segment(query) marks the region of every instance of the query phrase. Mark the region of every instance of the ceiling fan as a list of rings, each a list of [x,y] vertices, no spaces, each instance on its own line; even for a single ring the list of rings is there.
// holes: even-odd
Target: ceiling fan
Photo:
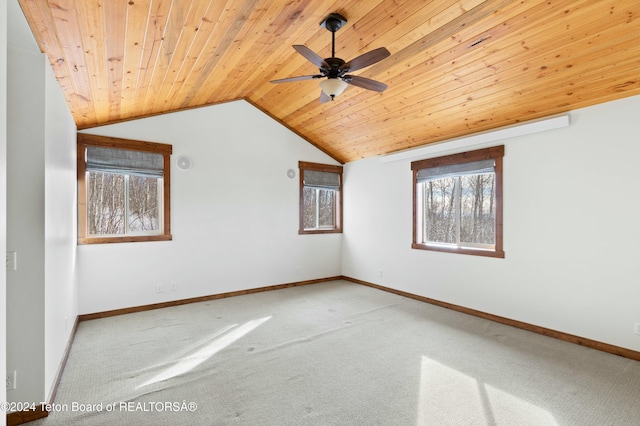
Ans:
[[[347,74],[353,71],[367,67],[391,55],[385,47],[378,48],[363,54],[347,62],[340,58],[335,57],[335,34],[348,20],[338,13],[331,13],[319,24],[332,33],[332,57],[323,59],[310,49],[303,45],[293,45],[294,49],[309,61],[318,67],[320,74],[301,76],[272,80],[271,83],[282,83],[313,79],[328,78],[320,82],[321,92],[320,99],[322,103],[332,100],[346,89],[348,84],[377,92],[381,92],[386,89],[387,85],[368,78]]]

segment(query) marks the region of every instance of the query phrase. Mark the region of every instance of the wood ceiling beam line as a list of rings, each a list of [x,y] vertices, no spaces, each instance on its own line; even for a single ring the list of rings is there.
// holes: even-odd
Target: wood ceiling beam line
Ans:
[[[194,74],[194,70],[201,59],[209,54],[207,49],[212,45],[215,45],[214,39],[218,33],[219,23],[219,19],[222,15],[227,3],[215,0],[210,0],[208,7],[201,19],[195,39],[190,47],[181,69],[176,77],[176,81],[181,83],[171,88],[169,97],[172,99],[169,111],[180,110],[182,101],[186,93],[190,93],[193,89]]]
[[[165,48],[165,37],[167,30],[171,25],[170,20],[174,14],[175,0],[161,0],[152,4],[153,10],[150,10],[150,15],[147,21],[147,31],[152,30],[146,34],[151,36],[145,42],[143,49],[144,63],[148,64],[140,67],[141,75],[144,75],[144,95],[139,97],[142,103],[140,111],[144,114],[154,114],[153,104],[155,100],[156,93],[160,90],[159,83],[160,76],[164,76],[166,61]],[[149,55],[145,55],[144,51],[150,44]]]
[[[251,15],[252,10],[255,8],[259,0],[244,0],[237,9],[234,14],[229,16],[225,30],[219,42],[215,47],[210,55],[203,63],[202,67],[195,78],[194,83],[189,92],[186,93],[180,106],[182,108],[205,104],[211,93],[204,93],[200,89],[204,87],[210,87],[209,82],[218,79],[217,71],[219,71],[218,67],[223,58],[233,47],[234,41],[238,39],[238,35],[242,32],[245,24]]]
[[[397,63],[412,59],[421,52],[469,27],[502,8],[514,2],[513,0],[487,0],[487,1],[466,12],[399,51],[394,53],[386,60],[380,62],[368,68],[368,73],[375,74],[381,74],[390,67]]]
[[[19,4],[23,13],[27,17],[27,21],[32,33],[41,52],[46,54],[57,80],[60,85],[70,109],[75,118],[79,115],[86,115],[87,111],[81,110],[81,105],[77,104],[76,90],[71,75],[70,65],[65,57],[63,46],[61,45],[56,23],[51,10],[45,0],[19,0]]]
[[[234,54],[233,65],[238,72],[227,75],[221,85],[226,88],[228,93],[245,93],[245,98],[260,99],[255,94],[262,89],[266,92],[275,85],[264,83],[274,78],[273,74],[285,66],[292,65],[288,59],[293,51],[289,45],[276,42],[277,38],[286,36],[293,40],[305,40],[309,38],[308,32],[311,30],[308,25],[300,25],[305,16],[322,15],[326,10],[326,4],[315,2],[311,0],[305,0],[297,4],[297,11],[304,11],[304,13],[293,13],[288,9],[272,1],[262,15],[257,14],[248,25],[255,28],[254,34],[247,38],[243,45],[249,45],[248,49],[254,52],[261,52],[265,59],[256,63],[253,55],[244,55]],[[310,74],[314,71],[307,62],[307,69],[300,74],[288,74],[283,76]],[[261,22],[268,22],[265,30],[257,30]],[[296,60],[303,59],[300,55]]]
[[[141,74],[141,66],[143,55],[144,44],[147,28],[147,19],[150,14],[151,4],[151,0],[137,0],[128,4],[126,17],[127,21],[125,40],[125,54],[123,66],[124,71],[122,89],[122,103],[121,110],[122,118],[127,118],[133,116],[139,109],[139,104],[137,101],[136,95]],[[145,25],[136,24],[144,21]]]
[[[95,113],[91,98],[91,85],[84,53],[82,38],[77,25],[78,20],[74,0],[60,0],[55,8],[51,8],[51,14],[52,18],[56,23],[56,34],[59,39],[73,40],[74,42],[60,45],[63,57],[70,71],[69,76],[71,80],[75,98],[74,102],[86,117],[93,117]]]
[[[431,55],[428,73],[419,66],[414,66],[410,69],[390,76],[393,95],[408,99],[421,92],[411,82],[420,80],[426,94],[417,96],[421,103],[432,96],[443,96],[449,91],[447,87],[453,88],[459,96],[458,90],[462,83],[468,87],[472,87],[474,91],[478,89],[477,81],[471,77],[479,75],[497,75],[498,71],[503,75],[512,69],[528,68],[527,63],[540,61],[547,64],[557,61],[559,57],[553,58],[557,53],[549,49],[542,50],[535,56],[526,56],[524,63],[521,58],[522,48],[520,40],[526,40],[532,49],[536,46],[544,46],[544,40],[537,40],[546,36],[534,17],[542,19],[547,15],[550,20],[553,13],[563,14],[567,7],[562,5],[552,6],[542,3],[540,5],[518,14],[499,24],[479,33],[481,35],[491,34],[492,38],[486,51],[481,45],[469,50],[469,42],[461,43],[454,48],[444,49]],[[616,32],[611,23],[604,20],[596,26],[586,19],[579,32],[584,38],[575,38],[577,27],[571,32],[565,31],[557,40],[557,45],[567,49],[574,43],[579,43],[582,47],[573,49],[583,54],[590,49],[601,49],[597,41],[604,32]],[[290,122],[293,127],[302,126],[312,132],[328,123],[321,118],[310,116],[303,121],[301,116]],[[346,107],[341,111],[348,109],[350,118],[356,116],[363,110],[365,115],[381,122],[399,111],[389,111],[383,116],[371,113],[358,105]],[[487,56],[492,65],[491,69],[487,68],[487,64],[482,62],[483,56]],[[522,33],[515,42],[508,35],[516,33]],[[582,22],[581,17],[577,16],[572,19],[576,22]],[[457,68],[452,71],[451,63],[455,60]],[[529,51],[527,55],[538,52],[537,48]],[[359,122],[359,125],[367,126],[373,123]],[[500,51],[498,57],[490,52]],[[464,79],[458,69],[465,72]],[[582,4],[589,5],[588,0]],[[468,41],[474,39],[467,36]],[[424,89],[427,85],[431,90]]]
[[[598,58],[603,57],[614,58],[617,65],[621,66],[627,63],[620,52],[637,50],[637,41],[632,34],[627,34],[625,39],[620,38],[616,50],[604,51],[594,42],[610,33],[614,34],[618,32],[614,26],[611,31],[599,32],[591,37],[576,41],[579,48],[572,49],[580,54],[558,56],[550,52],[541,52],[540,58],[550,56],[544,60],[529,58],[533,62],[544,63],[547,69],[543,70],[517,63],[511,68],[520,69],[520,73],[503,73],[498,85],[492,71],[485,69],[474,73],[479,77],[471,79],[462,87],[454,81],[447,84],[438,86],[439,90],[419,95],[420,102],[403,109],[403,115],[407,117],[429,105],[438,105],[438,109],[446,108],[448,104],[459,105],[463,102],[475,105],[481,102],[491,105],[498,101],[497,93],[527,93],[539,91],[545,92],[556,82],[564,83],[569,91],[574,89],[566,83],[573,80],[581,82],[586,74],[595,75],[607,66],[598,62]],[[395,87],[396,90],[403,90],[402,95],[410,99],[413,88],[407,84],[405,88]],[[395,113],[391,111],[386,114],[368,114],[375,116],[377,121],[381,122]],[[373,123],[366,119],[358,122],[361,126],[370,127]],[[608,78],[599,80],[611,81],[611,77],[607,72]],[[501,64],[495,63],[498,69],[502,68]],[[309,130],[315,130],[314,126],[308,126]],[[597,80],[589,80],[595,85]],[[565,47],[570,46],[559,43]]]
[[[498,105],[489,100],[465,106],[455,102],[455,98],[449,103],[437,102],[439,107],[443,105],[438,113],[430,114],[423,128],[424,143],[415,142],[419,145],[449,138],[454,134],[469,134],[506,124],[511,124],[522,121],[522,116],[537,118],[567,111],[574,102],[583,103],[585,94],[594,89],[608,97],[615,92],[620,97],[621,92],[627,92],[626,96],[630,96],[640,93],[640,82],[636,81],[622,87],[612,81],[620,81],[615,74],[616,65],[610,65],[608,69],[602,70],[612,75],[612,80],[600,82],[598,78],[599,70],[594,70],[589,74],[580,78],[587,81],[583,87],[573,87],[571,93],[564,92],[567,83],[561,78],[556,79],[552,84],[548,82],[541,82],[538,90],[533,89],[518,96],[506,96],[501,99],[510,99]],[[387,138],[408,140],[410,136],[420,139],[420,135],[410,130],[404,130],[398,126],[377,127],[375,131],[366,135],[373,140]],[[457,123],[455,127],[461,129],[458,133],[453,126],[440,126],[451,116],[457,117]],[[413,112],[407,112],[407,120],[419,119],[424,116],[416,107]],[[513,90],[508,88],[501,91],[506,95],[511,95]],[[503,110],[510,110],[510,114],[504,115]],[[540,105],[536,108],[531,108],[531,105]],[[401,149],[413,147],[406,145]]]

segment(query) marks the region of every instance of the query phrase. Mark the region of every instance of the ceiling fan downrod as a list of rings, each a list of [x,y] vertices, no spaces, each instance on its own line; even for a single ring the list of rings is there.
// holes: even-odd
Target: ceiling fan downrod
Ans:
[[[347,21],[347,19],[338,13],[330,13],[319,25],[332,33],[332,41],[331,58],[335,57],[335,34]]]

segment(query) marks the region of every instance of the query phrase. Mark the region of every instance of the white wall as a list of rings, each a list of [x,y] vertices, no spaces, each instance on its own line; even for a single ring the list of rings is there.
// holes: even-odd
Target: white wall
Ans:
[[[6,252],[6,180],[7,176],[6,169],[7,127],[7,15],[7,5],[6,0],[0,0],[0,253]],[[6,275],[4,270],[0,275],[0,377],[5,377],[6,367]],[[0,401],[6,401],[6,388],[0,386]],[[6,416],[0,410],[0,426],[6,425]]]
[[[173,240],[166,242],[144,242],[79,246],[79,313],[88,313],[299,281],[341,275],[341,238],[340,234],[320,235],[298,235],[298,178],[288,179],[286,171],[291,168],[297,171],[298,160],[332,164],[336,162],[246,102],[238,101],[229,103],[90,129],[86,133],[173,144],[171,179],[171,221]],[[175,159],[181,155],[189,155],[193,160],[193,168],[185,173],[175,168]],[[165,292],[157,293],[154,286],[159,283],[164,284]],[[167,290],[176,282],[176,291]]]
[[[76,228],[75,183],[75,126],[58,84],[46,59],[39,51],[17,2],[10,2],[7,10],[10,22],[8,31],[7,150],[7,249],[18,251],[18,269],[7,271],[7,369],[18,371],[17,389],[7,392],[7,400],[39,402],[47,400],[77,313],[77,293],[75,273]]]
[[[37,401],[44,397],[44,224],[44,102],[44,61],[42,56],[10,45],[8,49],[8,91],[7,204],[7,250],[18,252],[18,269],[7,271],[7,371],[18,370],[18,388],[8,392],[9,401]]]
[[[640,322],[640,267],[638,242],[640,238],[637,160],[640,156],[640,95],[571,112],[571,127],[511,139],[483,146],[504,144],[504,245],[506,259],[498,259],[410,249],[412,238],[412,178],[409,162],[420,158],[383,163],[376,157],[345,165],[345,224],[342,271],[344,275],[447,302],[635,350],[640,350],[640,336],[633,335],[633,322]]]
[[[44,171],[45,183],[44,215],[45,225],[44,243],[45,255],[45,294],[44,298],[45,350],[44,366],[45,370],[45,395],[49,402],[49,396],[78,312],[76,262],[77,235],[76,174],[76,127],[50,65],[45,63],[45,124],[44,145],[45,167]]]

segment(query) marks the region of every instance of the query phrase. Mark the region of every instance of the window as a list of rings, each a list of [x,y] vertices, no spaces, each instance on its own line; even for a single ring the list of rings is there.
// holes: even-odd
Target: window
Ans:
[[[171,240],[170,227],[170,156],[172,152],[172,145],[82,134],[78,134],[77,152],[78,184],[78,244]]]
[[[504,258],[502,240],[502,158],[504,154],[504,146],[489,148],[441,157],[412,162],[414,197],[414,234],[412,247],[418,249],[441,251]]]
[[[299,162],[300,176],[300,221],[299,234],[322,233],[342,233],[342,167],[304,162]]]

